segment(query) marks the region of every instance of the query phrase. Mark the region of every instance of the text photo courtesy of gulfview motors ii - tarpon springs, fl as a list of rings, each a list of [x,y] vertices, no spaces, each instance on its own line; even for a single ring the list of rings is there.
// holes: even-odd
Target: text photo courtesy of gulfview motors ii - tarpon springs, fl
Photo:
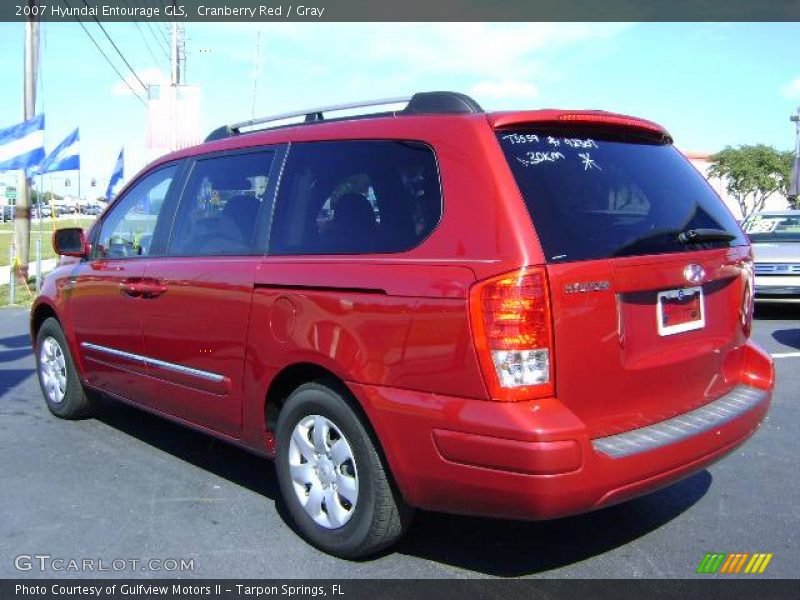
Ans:
[[[800,573],[800,491],[796,471],[800,417],[800,26],[787,11],[767,23],[714,12],[605,19],[594,8],[584,21],[550,6],[549,21],[535,22],[532,9],[501,2],[496,15],[470,1],[450,9],[367,5],[63,0],[0,9],[0,504],[0,597],[65,595],[211,597],[421,597],[472,593],[462,580],[512,579],[522,587],[593,579],[610,594],[647,596],[659,589],[623,587],[658,579],[700,586],[775,585]],[[496,588],[483,580],[475,592],[513,597],[557,588]],[[575,587],[556,593],[583,597],[600,591]],[[776,599],[793,588],[770,587]]]

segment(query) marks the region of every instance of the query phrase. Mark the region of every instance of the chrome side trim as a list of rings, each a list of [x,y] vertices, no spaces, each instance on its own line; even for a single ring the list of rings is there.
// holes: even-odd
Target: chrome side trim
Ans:
[[[136,354],[82,341],[81,346],[84,348],[104,353],[123,358],[149,366],[154,366],[215,382],[222,382],[226,378],[222,375],[205,371]]]
[[[716,427],[743,414],[753,408],[767,398],[769,392],[745,385],[739,385],[722,397],[694,410],[652,425],[614,435],[592,440],[592,445],[596,451],[612,458],[622,458],[658,448],[662,446],[677,442]]]

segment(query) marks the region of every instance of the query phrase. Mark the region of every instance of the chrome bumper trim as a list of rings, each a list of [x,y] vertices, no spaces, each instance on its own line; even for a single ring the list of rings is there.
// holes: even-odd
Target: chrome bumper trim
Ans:
[[[621,458],[648,451],[683,440],[700,433],[714,428],[747,412],[767,398],[769,392],[745,385],[738,385],[732,391],[718,399],[691,411],[652,425],[614,435],[592,440],[592,445],[596,451],[612,458]]]

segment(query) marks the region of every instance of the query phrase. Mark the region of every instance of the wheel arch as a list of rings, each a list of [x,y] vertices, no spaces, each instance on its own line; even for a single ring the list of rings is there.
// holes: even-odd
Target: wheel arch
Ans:
[[[306,383],[314,382],[326,385],[341,393],[363,424],[368,433],[374,441],[377,450],[394,485],[398,487],[391,461],[386,454],[379,430],[370,415],[370,411],[361,398],[348,386],[346,381],[332,371],[318,364],[311,362],[299,362],[284,367],[272,380],[267,391],[264,406],[264,421],[269,455],[274,456],[275,439],[274,433],[280,411],[286,401],[297,388]]]
[[[30,325],[31,345],[35,348],[38,332],[44,322],[49,318],[53,318],[58,322],[62,329],[67,344],[80,379],[85,384],[84,372],[82,356],[79,352],[72,331],[69,326],[69,320],[62,318],[54,304],[47,300],[39,299],[34,305],[31,310],[30,317]]]
[[[267,431],[274,431],[280,411],[288,398],[297,388],[306,383],[316,382],[325,384],[342,393],[350,402],[358,415],[377,437],[376,431],[367,411],[360,400],[342,377],[329,369],[319,364],[311,362],[298,362],[286,366],[273,378],[267,390],[264,407],[264,422]]]
[[[62,323],[54,307],[49,303],[42,301],[33,307],[30,318],[30,332],[32,344],[35,344],[36,339],[39,329],[46,319],[50,318],[54,318],[60,323]]]

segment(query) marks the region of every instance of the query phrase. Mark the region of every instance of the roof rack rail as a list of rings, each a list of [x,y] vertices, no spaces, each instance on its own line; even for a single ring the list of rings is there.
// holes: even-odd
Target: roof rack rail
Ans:
[[[461,114],[480,113],[484,111],[477,102],[469,96],[454,92],[420,92],[411,96],[390,98],[333,105],[272,115],[223,126],[212,131],[206,138],[205,142],[231,137],[252,131],[281,127],[286,125],[275,125],[270,128],[269,124],[300,117],[304,117],[304,123],[309,124],[340,119],[325,119],[326,113],[380,106],[388,106],[405,103],[405,108],[399,111],[392,111],[387,114],[412,114],[416,115],[429,114]],[[381,116],[388,113],[366,113],[355,116],[341,117],[345,119]],[[243,133],[242,129],[254,128]]]

